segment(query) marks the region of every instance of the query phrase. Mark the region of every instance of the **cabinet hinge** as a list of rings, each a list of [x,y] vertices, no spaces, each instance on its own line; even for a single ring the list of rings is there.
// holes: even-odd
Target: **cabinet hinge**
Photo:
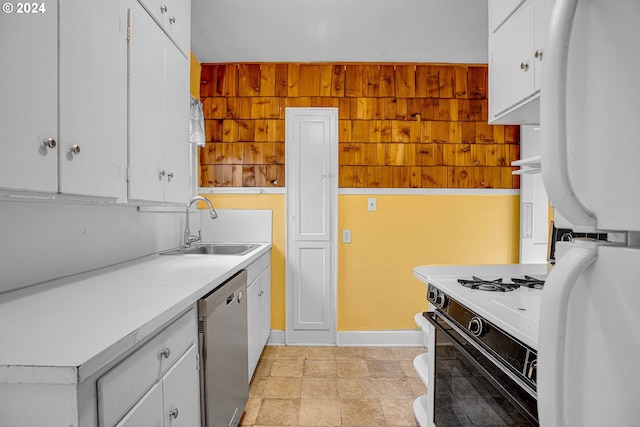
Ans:
[[[131,39],[131,35],[132,17],[132,10],[130,9],[128,9],[127,22],[127,40],[129,43]]]

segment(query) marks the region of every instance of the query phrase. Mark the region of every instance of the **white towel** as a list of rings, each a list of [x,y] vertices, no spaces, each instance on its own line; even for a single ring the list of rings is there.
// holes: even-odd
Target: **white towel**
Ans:
[[[204,147],[206,140],[204,126],[204,119],[202,103],[191,95],[190,114],[189,142],[194,143],[199,146]]]

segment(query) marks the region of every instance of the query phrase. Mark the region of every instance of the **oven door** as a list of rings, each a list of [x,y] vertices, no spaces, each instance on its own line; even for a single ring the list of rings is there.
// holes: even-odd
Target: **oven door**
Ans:
[[[437,311],[425,312],[424,316],[434,327],[436,333],[435,342],[434,391],[434,407],[433,422],[438,427],[481,426],[538,426],[537,407],[537,400],[532,390],[527,391],[518,381],[514,380],[506,367],[501,367],[491,355],[471,338],[464,335],[464,331],[441,313]]]

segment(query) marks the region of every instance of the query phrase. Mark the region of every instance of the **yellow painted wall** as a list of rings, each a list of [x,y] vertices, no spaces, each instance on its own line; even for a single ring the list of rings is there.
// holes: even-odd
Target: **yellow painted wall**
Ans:
[[[190,52],[190,92],[196,99],[200,99],[200,92],[201,68],[201,64],[194,54]]]
[[[433,264],[482,264],[518,262],[519,195],[340,195],[339,200],[339,230],[350,229],[352,244],[338,243],[338,331],[414,329],[413,315],[427,308],[425,285],[413,277],[413,268],[418,265]],[[377,212],[368,212],[367,197],[377,198]]]
[[[412,267],[425,264],[465,264],[518,263],[519,195],[340,195],[338,199],[339,230],[348,229],[352,230],[352,244],[338,243],[338,331],[414,329],[413,315],[427,308],[425,285],[413,277]],[[272,329],[285,330],[285,196],[280,194],[216,195],[204,195],[211,200],[217,209],[273,209],[272,296]],[[377,197],[377,212],[367,212],[367,197]]]
[[[271,328],[277,330],[285,330],[285,256],[285,196],[281,194],[253,194],[249,195],[227,194],[201,194],[210,200],[216,209],[268,209],[273,211],[273,234],[271,258],[271,277],[272,283],[271,287],[272,297],[271,313],[272,315]]]

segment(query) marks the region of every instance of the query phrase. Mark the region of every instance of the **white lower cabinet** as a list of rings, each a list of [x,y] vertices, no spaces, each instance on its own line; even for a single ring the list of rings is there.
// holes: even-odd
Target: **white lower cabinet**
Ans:
[[[271,322],[271,283],[270,252],[260,258],[248,267],[248,287],[247,291],[248,297],[248,305],[247,309],[248,323],[248,355],[249,383],[251,380],[261,354],[269,338]]]
[[[138,427],[143,425],[153,427],[181,426],[190,427],[200,425],[199,397],[197,362],[196,356],[197,352],[196,345],[192,345],[187,352],[176,363],[135,405],[116,426],[121,427]]]
[[[103,427],[110,426],[166,426],[200,426],[200,410],[196,312],[192,309],[106,373],[97,381],[99,426]]]
[[[144,425],[151,427],[164,427],[162,384],[159,382],[154,385],[138,402],[117,425],[119,427],[132,427]]]

